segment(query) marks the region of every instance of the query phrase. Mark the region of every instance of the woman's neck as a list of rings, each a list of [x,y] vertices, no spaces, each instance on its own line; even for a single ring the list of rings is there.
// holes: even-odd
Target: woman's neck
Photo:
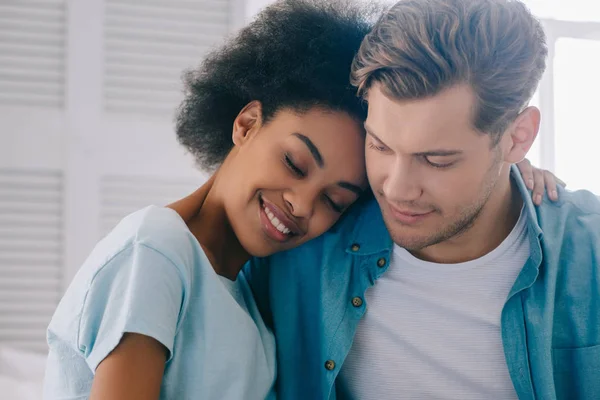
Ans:
[[[223,202],[223,197],[218,194],[218,171],[208,181],[192,194],[168,206],[180,214],[190,230],[199,242],[216,273],[231,280],[235,280],[241,269],[250,256],[242,246],[235,234],[229,222]]]

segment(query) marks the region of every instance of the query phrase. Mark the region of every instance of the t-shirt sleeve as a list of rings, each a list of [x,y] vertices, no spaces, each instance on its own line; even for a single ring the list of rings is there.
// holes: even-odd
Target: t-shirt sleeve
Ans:
[[[79,325],[78,342],[79,349],[83,352],[88,365],[94,373],[97,367],[119,343],[124,333],[138,333],[154,338],[169,350],[169,360],[173,355],[174,340],[185,304],[186,278],[183,268],[179,268],[160,252],[144,244],[134,243],[123,250],[104,265],[94,276],[84,301]]]

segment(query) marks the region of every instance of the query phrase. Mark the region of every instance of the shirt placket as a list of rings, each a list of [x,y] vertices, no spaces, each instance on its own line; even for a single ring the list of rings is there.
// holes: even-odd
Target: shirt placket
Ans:
[[[358,255],[354,262],[360,264],[360,280],[349,293],[349,297],[347,301],[347,307],[344,313],[344,317],[340,327],[329,343],[329,347],[331,356],[325,362],[324,368],[328,374],[328,396],[323,397],[332,400],[336,400],[336,393],[334,386],[344,361],[350,350],[355,332],[358,325],[366,311],[365,291],[382,275],[386,272],[389,265],[390,252],[388,251],[377,255],[362,256]],[[355,253],[360,250],[360,244],[356,243],[350,247],[351,251]],[[352,334],[344,334],[350,332]]]

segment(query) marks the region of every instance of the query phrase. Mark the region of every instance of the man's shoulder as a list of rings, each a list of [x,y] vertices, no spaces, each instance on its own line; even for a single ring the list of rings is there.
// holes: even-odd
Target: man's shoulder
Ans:
[[[560,208],[563,207],[572,207],[574,211],[581,213],[599,216],[600,214],[600,197],[587,190],[577,190],[575,191],[563,190],[560,194],[560,201],[556,202],[556,206]]]
[[[273,327],[273,314],[281,314],[281,310],[277,304],[288,301],[292,302],[308,293],[314,293],[316,298],[322,298],[318,293],[322,290],[321,281],[331,285],[339,285],[343,286],[350,276],[349,262],[352,258],[351,253],[352,243],[375,230],[371,225],[378,222],[365,223],[371,212],[379,210],[377,203],[373,198],[367,198],[354,205],[328,232],[298,247],[263,258],[254,257],[245,266],[242,273],[250,286],[259,309],[267,325]],[[298,296],[298,290],[302,292],[302,296]],[[337,292],[334,288],[330,292]]]
[[[283,261],[288,262],[296,260],[301,261],[318,254],[345,252],[351,244],[366,237],[370,237],[377,232],[381,231],[382,227],[386,230],[380,217],[376,218],[377,215],[381,215],[377,201],[371,196],[367,196],[360,200],[347,211],[333,227],[322,235],[307,242],[296,248],[286,251],[278,253],[266,258],[265,261],[275,262],[279,262]]]
[[[381,218],[380,210],[376,201],[372,196],[366,196],[349,209],[332,228],[322,235],[293,249],[274,254],[268,257],[251,259],[244,269],[245,276],[254,282],[259,277],[264,280],[266,275],[289,276],[289,274],[295,274],[319,273],[328,268],[335,268],[342,263],[352,244],[359,242],[367,238],[372,239],[377,236],[387,232]],[[373,218],[379,213],[379,218]]]
[[[537,209],[538,219],[542,234],[542,244],[545,258],[549,261],[555,260],[548,265],[556,265],[560,270],[567,268],[569,277],[580,273],[596,275],[600,274],[600,198],[588,191],[583,190],[575,191],[563,191],[559,195],[559,201],[553,202],[546,201]]]
[[[561,191],[558,202],[545,202],[537,209],[538,217],[542,233],[541,241],[543,266],[540,273],[545,277],[539,280],[536,289],[544,286],[548,296],[540,296],[532,303],[538,309],[544,305],[538,302],[545,298],[547,304],[552,304],[552,319],[556,328],[553,333],[553,346],[561,348],[582,348],[598,344],[600,337],[596,328],[600,322],[600,250],[600,200],[593,194],[587,191]],[[578,315],[586,315],[580,319]]]
[[[544,233],[552,233],[551,229],[557,230],[565,236],[578,235],[591,235],[596,238],[600,237],[600,198],[586,190],[569,191],[565,190],[561,190],[559,194],[559,200],[556,202],[545,201],[538,211],[538,216],[541,228]],[[600,242],[595,243],[600,247]]]

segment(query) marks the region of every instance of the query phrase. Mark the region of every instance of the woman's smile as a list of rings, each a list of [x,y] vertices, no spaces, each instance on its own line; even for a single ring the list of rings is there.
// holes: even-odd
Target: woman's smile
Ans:
[[[260,209],[259,211],[261,224],[266,235],[270,238],[278,242],[286,242],[295,237],[303,235],[302,231],[298,224],[281,209],[272,202],[266,199],[261,195],[259,198]]]

